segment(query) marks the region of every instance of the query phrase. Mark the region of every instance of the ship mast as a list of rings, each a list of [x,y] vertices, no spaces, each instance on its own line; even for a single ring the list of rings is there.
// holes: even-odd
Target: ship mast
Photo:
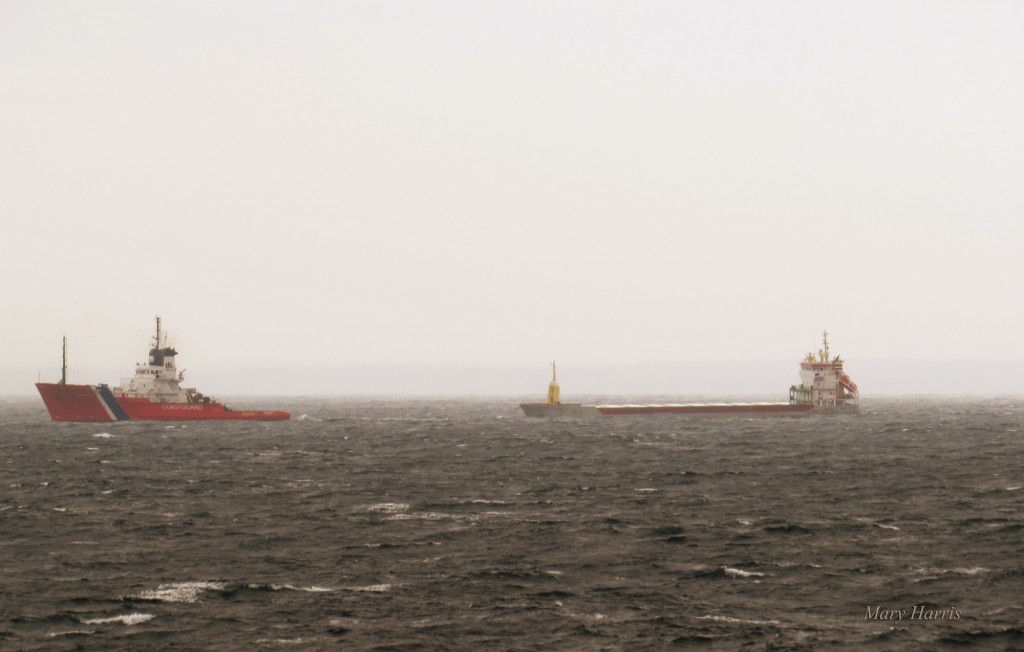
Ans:
[[[62,354],[62,373],[60,383],[63,385],[67,383],[67,337],[63,335]]]
[[[552,380],[549,385],[548,394],[548,405],[560,405],[560,389],[557,380],[556,364],[553,360],[551,364],[552,368]]]
[[[156,335],[155,348],[161,348],[161,320],[160,316],[155,316],[156,324]]]

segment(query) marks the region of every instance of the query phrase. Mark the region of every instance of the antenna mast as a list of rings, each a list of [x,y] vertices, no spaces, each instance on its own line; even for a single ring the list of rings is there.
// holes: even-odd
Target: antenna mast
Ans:
[[[62,373],[60,383],[62,385],[67,383],[67,336],[63,336],[62,353]]]
[[[156,337],[155,348],[161,348],[161,320],[160,316],[156,316]]]
[[[556,369],[556,364],[553,360],[551,364],[552,368],[552,380],[549,384],[548,393],[548,405],[560,405],[560,389],[557,382]]]

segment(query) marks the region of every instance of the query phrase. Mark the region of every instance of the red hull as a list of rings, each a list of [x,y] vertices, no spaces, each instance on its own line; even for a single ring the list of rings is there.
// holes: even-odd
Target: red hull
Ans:
[[[100,398],[95,386],[49,383],[37,383],[36,386],[53,421],[113,421],[118,419]]]
[[[141,398],[114,397],[106,386],[75,385],[52,383],[37,383],[36,385],[53,421],[111,421],[134,420],[159,421],[241,420],[276,421],[290,419],[290,413],[283,411],[232,410],[219,403],[160,403]]]

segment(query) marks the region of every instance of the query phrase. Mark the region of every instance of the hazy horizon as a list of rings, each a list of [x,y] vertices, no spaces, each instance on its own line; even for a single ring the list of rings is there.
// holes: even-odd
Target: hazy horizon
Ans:
[[[0,211],[4,226],[0,252],[0,370],[7,378],[59,367],[61,334],[69,337],[74,365],[103,372],[82,381],[114,383],[145,355],[157,313],[198,386],[203,374],[246,368],[457,367],[536,368],[542,390],[548,361],[572,368],[685,361],[792,360],[771,387],[792,383],[795,363],[830,330],[833,350],[855,367],[864,360],[970,360],[982,363],[1024,363],[1024,308],[1019,298],[1024,216],[1024,5],[1005,2],[657,2],[353,2],[320,3],[145,1],[132,3],[11,0],[0,4]]]
[[[186,372],[185,384],[211,395],[321,396],[535,396],[537,400],[544,400],[550,375],[550,368],[466,366],[414,366],[392,365],[289,368],[209,369]],[[769,400],[788,400],[788,386],[799,383],[795,361],[760,361],[746,361],[637,364],[625,365],[587,365],[571,368],[560,367],[558,376],[564,402],[600,395],[629,396],[698,396],[721,397],[759,396]],[[861,389],[862,397],[939,395],[944,396],[1024,396],[1024,362],[992,362],[903,360],[866,360],[848,363],[845,368]],[[39,373],[0,371],[0,395],[25,396],[36,394],[33,384],[39,376],[44,383],[59,380],[59,369]],[[69,368],[69,382],[85,384],[105,383],[113,386],[130,374],[113,368]]]

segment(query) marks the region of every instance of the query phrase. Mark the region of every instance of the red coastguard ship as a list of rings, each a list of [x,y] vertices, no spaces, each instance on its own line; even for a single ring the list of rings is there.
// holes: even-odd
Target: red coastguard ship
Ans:
[[[265,421],[288,420],[291,413],[283,411],[234,410],[191,388],[181,388],[185,373],[176,371],[175,360],[176,350],[167,346],[166,336],[161,330],[161,318],[156,317],[156,333],[146,364],[136,364],[135,377],[123,379],[122,386],[111,388],[104,384],[94,385],[75,385],[67,383],[67,338],[63,340],[63,359],[61,380],[57,383],[37,383],[36,385],[53,421],[114,421],[137,420],[171,421],[202,420],[256,420]]]
[[[824,334],[823,348],[816,354],[809,353],[800,365],[801,385],[790,387],[789,402],[658,404],[596,405],[569,404],[560,402],[560,390],[555,373],[555,363],[552,363],[553,375],[548,391],[547,403],[524,403],[519,405],[527,417],[596,417],[601,416],[667,414],[705,416],[797,416],[811,413],[828,414],[859,413],[859,391],[857,386],[843,370],[843,362],[839,356],[830,357],[827,330]]]

